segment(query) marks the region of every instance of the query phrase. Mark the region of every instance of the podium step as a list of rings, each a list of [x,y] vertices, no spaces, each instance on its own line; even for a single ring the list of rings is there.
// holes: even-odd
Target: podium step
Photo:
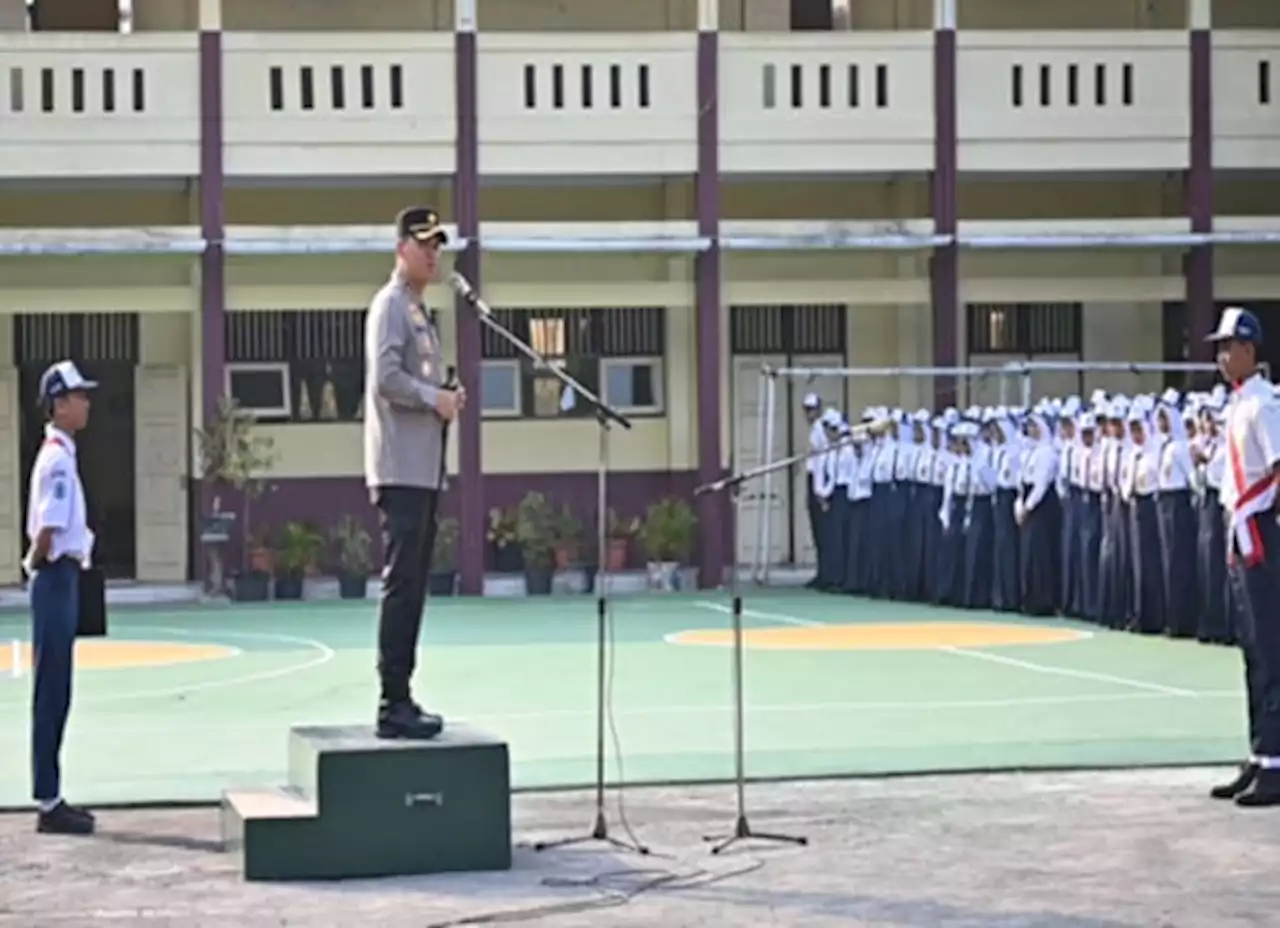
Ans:
[[[432,741],[383,741],[367,726],[297,726],[290,731],[288,756],[289,786],[280,789],[227,792],[223,805],[224,835],[229,849],[243,850],[246,880],[328,879],[510,869],[511,835],[509,753],[506,742],[456,723]]]

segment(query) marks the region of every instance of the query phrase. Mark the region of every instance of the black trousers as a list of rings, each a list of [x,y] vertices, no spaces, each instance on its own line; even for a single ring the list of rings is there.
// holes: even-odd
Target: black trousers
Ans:
[[[384,564],[379,612],[378,663],[382,699],[390,704],[411,699],[410,683],[416,664],[416,656],[437,529],[438,490],[417,487],[384,486],[374,489],[373,500],[379,514],[384,554]]]

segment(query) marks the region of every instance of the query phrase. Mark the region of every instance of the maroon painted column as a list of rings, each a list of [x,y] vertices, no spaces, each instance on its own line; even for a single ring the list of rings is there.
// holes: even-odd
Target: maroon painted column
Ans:
[[[485,537],[485,510],[481,442],[481,417],[482,401],[480,376],[481,347],[480,324],[474,310],[460,297],[455,299],[458,368],[468,387],[468,409],[455,425],[458,447],[459,474],[456,485],[459,496],[459,571],[461,593],[476,595],[483,593]],[[458,235],[469,243],[457,257],[456,267],[475,287],[480,288],[479,212],[478,208],[479,162],[477,86],[476,0],[457,0],[455,29],[456,159],[453,193]]]
[[[1192,233],[1212,233],[1214,226],[1214,202],[1212,64],[1212,32],[1207,18],[1209,14],[1208,4],[1198,11],[1193,0],[1189,46],[1190,66],[1190,142],[1189,167],[1186,177],[1187,205]],[[1203,338],[1215,325],[1214,248],[1210,245],[1193,246],[1184,259],[1185,295],[1187,304],[1190,356],[1193,361],[1212,361],[1211,347]]]
[[[954,0],[939,3],[934,35],[934,166],[932,180],[932,212],[936,235],[955,235],[957,228],[957,186],[958,164],[957,115],[957,51]],[[953,243],[935,248],[930,260],[930,284],[932,312],[933,364],[939,367],[958,367],[959,273],[958,246]],[[953,376],[940,376],[934,382],[936,408],[941,409],[957,403],[957,379]]]
[[[697,40],[697,87],[698,113],[697,129],[696,210],[699,235],[711,239],[711,248],[695,256],[695,289],[698,439],[697,444],[697,479],[700,484],[714,481],[723,475],[720,438],[721,412],[721,254],[719,242],[720,212],[718,114],[718,29],[704,3]],[[700,586],[713,589],[723,582],[728,541],[732,534],[730,501],[725,493],[706,494],[697,500],[700,546]]]
[[[199,111],[200,115],[200,226],[205,245],[200,266],[201,396],[202,426],[214,421],[224,388],[225,346],[225,306],[224,191],[222,36],[220,28],[202,28],[199,37],[200,93]],[[199,516],[211,511],[216,488],[201,480]],[[207,571],[199,544],[194,544],[192,574],[203,580]],[[199,517],[191,528],[191,538],[199,538],[200,522]]]

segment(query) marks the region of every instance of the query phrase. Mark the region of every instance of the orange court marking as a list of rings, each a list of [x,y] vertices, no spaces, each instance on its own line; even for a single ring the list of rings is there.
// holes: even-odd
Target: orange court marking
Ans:
[[[236,649],[220,645],[138,641],[83,640],[75,642],[75,669],[100,670],[156,667],[223,659],[234,656],[239,653]],[[32,646],[25,642],[20,645],[20,668],[26,672],[32,669]]]
[[[923,650],[949,647],[972,648],[1057,643],[1080,640],[1089,637],[1088,633],[1071,629],[990,623],[896,623],[743,629],[743,642],[746,647],[770,650]],[[680,632],[668,637],[670,643],[684,645],[728,646],[733,644],[732,631],[725,629],[698,629]]]

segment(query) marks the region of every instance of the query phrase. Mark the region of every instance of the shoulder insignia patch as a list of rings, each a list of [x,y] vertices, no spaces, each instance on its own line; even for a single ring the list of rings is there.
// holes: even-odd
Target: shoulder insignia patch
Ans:
[[[67,483],[65,479],[56,479],[53,484],[52,490],[54,499],[61,501],[66,499],[68,491],[67,487]]]

